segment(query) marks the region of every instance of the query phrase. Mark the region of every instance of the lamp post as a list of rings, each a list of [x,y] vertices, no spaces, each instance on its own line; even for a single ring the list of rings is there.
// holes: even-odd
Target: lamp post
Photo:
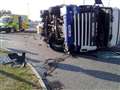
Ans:
[[[29,1],[30,0],[25,0],[26,4],[26,7],[27,15],[29,18],[30,12]]]
[[[85,5],[85,0],[83,0],[83,5]]]
[[[108,8],[110,5],[110,0],[108,2]]]

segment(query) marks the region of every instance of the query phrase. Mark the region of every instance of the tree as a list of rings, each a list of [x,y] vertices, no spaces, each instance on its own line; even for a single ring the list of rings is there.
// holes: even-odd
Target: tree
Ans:
[[[11,15],[13,13],[9,10],[0,10],[0,17],[4,15]]]

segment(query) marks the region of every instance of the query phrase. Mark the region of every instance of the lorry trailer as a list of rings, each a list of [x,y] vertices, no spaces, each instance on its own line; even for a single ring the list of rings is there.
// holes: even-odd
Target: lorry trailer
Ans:
[[[86,52],[100,49],[113,47],[119,44],[120,38],[120,11],[118,8],[106,7],[102,7],[95,5],[83,5],[79,6],[75,5],[59,5],[61,6],[57,6],[51,7],[47,10],[42,11],[41,13],[42,21],[44,24],[43,30],[43,34],[47,39],[51,47],[58,48],[62,47],[65,50],[63,51],[76,52]]]

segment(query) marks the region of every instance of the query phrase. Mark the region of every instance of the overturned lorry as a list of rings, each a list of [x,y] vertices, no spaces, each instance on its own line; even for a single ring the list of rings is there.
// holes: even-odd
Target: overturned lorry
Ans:
[[[84,5],[80,6],[72,5],[63,5],[59,6],[52,7],[48,10],[44,10],[41,14],[42,20],[44,24],[43,30],[43,34],[47,39],[51,47],[56,48],[61,48],[61,47],[65,50],[63,51],[67,51],[74,52],[72,51],[79,52],[86,52],[94,50],[106,48],[116,46],[118,43],[119,45],[120,33],[120,10],[117,8],[106,7],[102,7],[94,5]]]

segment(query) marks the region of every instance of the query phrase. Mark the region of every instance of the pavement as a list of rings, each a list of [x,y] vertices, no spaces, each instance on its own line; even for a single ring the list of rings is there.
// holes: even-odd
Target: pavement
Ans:
[[[10,50],[14,52],[18,52],[19,53],[23,52],[23,51],[27,53],[27,61],[31,63],[42,77],[46,84],[48,88],[48,89],[55,90],[120,90],[120,61],[119,56],[115,56],[118,58],[113,58],[111,61],[110,58],[111,54],[105,56],[108,58],[103,60],[102,58],[98,60],[90,57],[87,57],[83,55],[79,55],[75,56],[65,55],[64,53],[55,51],[50,48],[43,42],[42,46],[40,46],[40,41],[38,35],[37,35],[34,33],[10,33],[8,34],[0,34],[0,47],[3,48]],[[101,55],[100,57],[102,57],[102,54],[103,53],[98,54]]]

